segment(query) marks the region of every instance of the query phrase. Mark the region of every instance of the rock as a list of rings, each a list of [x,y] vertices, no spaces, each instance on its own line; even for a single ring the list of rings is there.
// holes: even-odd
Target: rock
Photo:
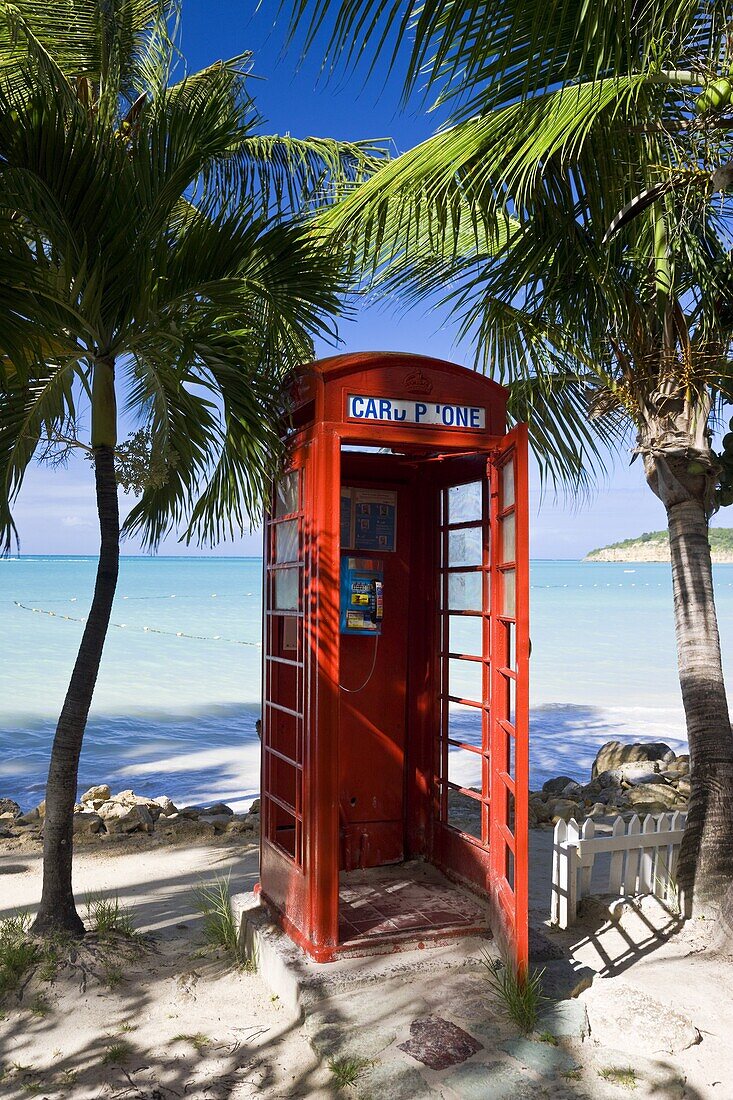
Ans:
[[[581,995],[588,1013],[593,1038],[603,1046],[623,1049],[629,1045],[629,1026],[633,1027],[633,1051],[644,1055],[676,1054],[700,1042],[701,1037],[691,1020],[676,1009],[657,1000],[646,990],[611,979],[601,979],[594,982],[591,988]]]
[[[81,803],[92,802],[104,802],[110,799],[111,795],[111,789],[109,785],[105,784],[101,784],[89,788],[81,797]]]
[[[256,825],[247,819],[230,819],[224,830],[227,835],[253,835],[256,831]]]
[[[535,819],[535,823],[540,823],[550,821],[552,816],[549,807],[549,803],[541,799],[534,797],[530,799],[530,809]]]
[[[542,975],[542,989],[546,998],[555,1001],[578,997],[580,993],[589,988],[596,976],[596,972],[589,967],[580,965],[565,958],[550,960],[544,967]]]
[[[558,776],[547,781],[543,784],[542,791],[546,793],[560,795],[568,784],[575,782],[571,777],[565,776]]]
[[[650,782],[638,785],[625,792],[625,800],[633,809],[651,811],[652,807],[656,809],[667,810],[672,808],[677,800],[677,795],[674,788],[666,784]]]
[[[689,777],[685,776],[681,776],[677,782],[676,787],[678,794],[682,796],[686,799],[689,799],[691,791],[691,783]]]
[[[607,808],[602,802],[596,802],[591,807],[587,808],[585,812],[587,817],[596,817],[605,815]]]
[[[133,790],[125,790],[116,795],[112,796],[111,801],[126,806],[138,806],[145,809],[154,821],[161,815],[162,809],[158,802],[150,798],[136,795]]]
[[[631,762],[646,761],[656,761],[670,758],[666,755],[672,752],[669,746],[661,742],[625,744],[614,740],[604,744],[597,754],[592,769],[592,778],[596,778],[601,773],[616,768],[620,765]]]
[[[73,823],[73,828],[74,836],[81,835],[90,835],[99,833],[103,827],[103,822],[100,816],[96,812],[90,811],[84,811],[74,814]]]
[[[233,816],[226,814],[201,814],[198,820],[202,823],[207,824],[212,826],[216,834],[220,834],[224,832],[226,828],[233,820]]]
[[[199,818],[200,812],[198,808],[192,806],[188,806],[178,810],[179,815],[190,820],[196,820]]]
[[[579,814],[579,808],[578,803],[569,799],[557,798],[551,800],[548,806],[553,823],[559,820],[569,821],[573,817],[577,818]]]
[[[151,801],[160,807],[161,815],[167,817],[177,813],[178,811],[172,800],[166,796],[159,796]]]
[[[560,793],[563,798],[579,801],[583,800],[583,790],[581,785],[574,781],[572,781],[566,785]]]
[[[98,811],[108,833],[131,832],[135,831],[152,832],[154,824],[153,818],[145,805],[135,804],[129,805],[115,801],[109,801],[102,804]]]
[[[260,814],[260,799],[258,798],[254,800],[249,808],[249,812],[255,814]]]
[[[14,818],[18,818],[21,816],[22,812],[20,805],[12,799],[6,798],[0,798],[0,816],[5,817],[6,815],[10,815]]]
[[[16,819],[16,823],[20,825],[38,825],[42,820],[44,815],[41,814],[40,810],[40,806],[34,808],[27,813],[22,815]],[[44,810],[45,815],[45,803],[42,803]]]
[[[222,815],[233,816],[234,812],[232,808],[225,804],[220,802],[209,805],[197,807],[200,817],[204,815],[209,817]]]

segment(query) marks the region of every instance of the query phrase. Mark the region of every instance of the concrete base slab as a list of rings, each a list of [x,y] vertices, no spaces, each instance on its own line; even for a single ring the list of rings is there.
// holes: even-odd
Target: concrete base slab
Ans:
[[[418,972],[424,976],[458,972],[483,971],[482,954],[498,957],[498,948],[489,936],[474,935],[458,936],[447,941],[434,941],[420,947],[393,943],[386,948],[386,953],[377,953],[325,963],[315,963],[277,926],[254,892],[232,896],[232,908],[240,929],[240,943],[248,958],[253,960],[262,978],[286,1009],[299,1017],[325,999],[360,989],[379,987],[380,997],[386,982],[398,983]]]

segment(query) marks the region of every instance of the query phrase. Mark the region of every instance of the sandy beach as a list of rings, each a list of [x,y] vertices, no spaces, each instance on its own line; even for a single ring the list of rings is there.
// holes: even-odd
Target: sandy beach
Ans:
[[[205,946],[194,891],[202,882],[230,874],[233,890],[249,890],[257,878],[257,846],[231,837],[163,847],[140,835],[133,845],[98,845],[78,850],[74,884],[83,914],[86,895],[118,896],[145,937],[141,945],[109,947],[92,935],[79,947],[75,965],[62,969],[51,983],[36,976],[0,1006],[0,1096],[14,1100],[36,1093],[52,1100],[133,1097],[155,1100],[184,1096],[200,1100],[232,1100],[334,1096],[334,1083],[326,1059],[309,1044],[307,1026],[284,1011],[256,973],[234,967],[223,951]],[[581,1069],[561,1085],[528,1078],[526,1096],[568,1100],[630,1096],[658,1100],[727,1100],[733,1093],[733,1070],[729,1056],[729,1037],[733,1030],[732,960],[728,952],[710,946],[708,930],[695,921],[683,927],[653,899],[627,909],[614,921],[603,906],[590,906],[582,922],[565,933],[550,933],[547,927],[552,837],[550,829],[531,830],[532,849],[530,906],[531,922],[576,969],[586,967],[596,974],[592,986],[577,997],[587,1013],[589,1035],[563,1044]],[[1,919],[34,909],[40,892],[40,851],[8,847],[0,851]],[[415,997],[436,998],[435,981],[416,970],[409,987]],[[602,1076],[608,1065],[622,1063],[635,1074],[624,1082]],[[497,1021],[499,1009],[488,993],[477,1009],[485,1021]],[[368,1078],[343,1094],[368,1098]],[[437,1095],[454,1099],[449,1080]]]

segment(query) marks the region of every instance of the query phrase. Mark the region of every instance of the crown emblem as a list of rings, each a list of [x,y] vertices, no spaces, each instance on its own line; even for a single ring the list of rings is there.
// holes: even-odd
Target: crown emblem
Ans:
[[[408,392],[423,395],[431,394],[433,386],[430,380],[425,376],[420,368],[416,368],[415,370],[407,374],[404,379],[404,387]]]

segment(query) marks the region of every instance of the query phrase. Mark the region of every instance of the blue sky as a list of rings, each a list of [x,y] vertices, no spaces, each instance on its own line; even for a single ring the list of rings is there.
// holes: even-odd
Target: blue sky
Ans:
[[[406,110],[400,108],[400,81],[397,69],[386,83],[380,77],[367,82],[360,76],[328,81],[319,77],[319,60],[315,57],[299,68],[297,50],[284,51],[285,29],[272,21],[278,2],[266,0],[259,6],[247,0],[183,0],[183,51],[192,69],[247,50],[254,53],[253,93],[270,132],[328,136],[346,139],[391,137],[400,152],[430,135],[440,118],[426,114],[417,101]],[[541,495],[537,473],[533,471],[531,502],[532,556],[544,558],[578,558],[595,546],[662,527],[665,521],[662,507],[645,485],[640,462],[630,467],[628,454],[615,461],[606,480],[590,498],[571,501],[555,498],[551,491]],[[30,469],[15,512],[23,553],[94,554],[98,548],[91,467],[81,459],[62,470]],[[437,310],[414,311],[404,316],[374,306],[361,308],[356,318],[339,326],[343,350],[402,350],[438,356],[468,365],[471,351],[455,344],[450,328]],[[257,554],[261,545],[258,533],[219,546],[214,552],[224,554]],[[162,545],[161,554],[212,552],[181,548],[173,536]],[[728,509],[715,521],[727,526],[733,525]],[[123,547],[126,554],[139,552],[132,540]]]

